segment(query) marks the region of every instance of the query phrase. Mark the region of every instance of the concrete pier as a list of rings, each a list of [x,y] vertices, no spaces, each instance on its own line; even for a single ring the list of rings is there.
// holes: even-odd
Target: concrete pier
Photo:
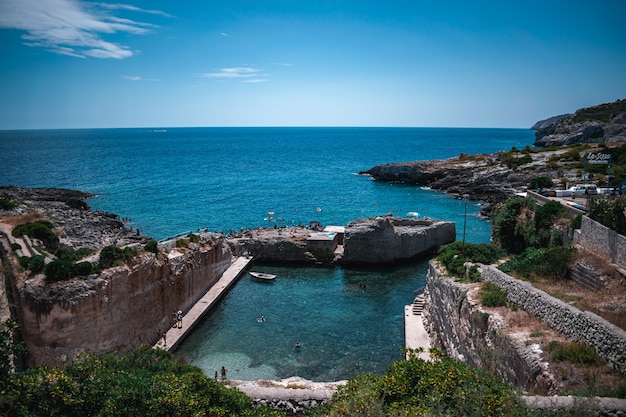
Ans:
[[[203,297],[199,299],[189,311],[183,316],[181,328],[175,327],[171,327],[166,333],[165,340],[162,338],[153,346],[173,352],[197,324],[206,314],[232,286],[251,262],[253,258],[245,257],[238,257],[222,275],[216,283],[207,291]]]
[[[421,314],[414,314],[414,305],[411,304],[404,307],[405,342],[405,348],[410,349],[416,349],[421,348],[424,350],[417,356],[420,358],[426,360],[430,360],[430,349],[431,345],[429,336],[424,326],[423,319]]]

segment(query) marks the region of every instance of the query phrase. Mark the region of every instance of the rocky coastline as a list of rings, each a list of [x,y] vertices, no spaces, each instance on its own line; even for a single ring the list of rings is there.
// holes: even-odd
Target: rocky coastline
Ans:
[[[489,155],[462,156],[441,160],[402,162],[391,163],[379,165],[359,173],[361,175],[370,175],[373,180],[397,183],[413,184],[452,194],[460,198],[466,198],[480,201],[484,203],[482,214],[488,216],[492,206],[505,200],[517,192],[525,190],[529,180],[539,172],[545,175],[550,175],[550,171],[544,167],[539,166],[540,160],[536,161],[537,166],[532,173],[523,170],[510,168],[503,164],[505,151]]]

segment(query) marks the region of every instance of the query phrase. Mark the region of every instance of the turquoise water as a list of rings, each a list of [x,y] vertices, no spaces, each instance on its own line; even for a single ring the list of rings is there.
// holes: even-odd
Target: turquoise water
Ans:
[[[533,144],[534,131],[520,129],[348,128],[163,128],[155,129],[113,129],[0,131],[0,185],[71,188],[91,192],[97,196],[87,201],[93,208],[112,212],[126,218],[144,234],[160,239],[182,232],[206,227],[215,231],[274,225],[265,220],[271,210],[282,225],[305,224],[314,219],[325,225],[346,225],[350,220],[393,212],[401,216],[409,212],[457,222],[457,238],[462,238],[465,203],[445,194],[406,185],[379,183],[356,173],[381,163],[447,158],[463,153],[488,153]],[[301,376],[316,380],[344,379],[364,371],[382,373],[391,362],[402,357],[403,337],[403,306],[411,302],[414,290],[425,283],[426,260],[401,267],[363,270],[260,266],[254,268],[279,275],[275,284],[254,283],[246,276],[241,280],[181,348],[178,354],[212,374],[223,365],[229,369],[229,377],[247,379]],[[468,203],[466,241],[488,242],[491,231],[490,224],[479,217],[480,205]],[[367,292],[360,291],[358,281],[367,282]],[[268,318],[263,324],[255,321],[260,314]],[[299,350],[294,347],[295,341],[302,342]]]

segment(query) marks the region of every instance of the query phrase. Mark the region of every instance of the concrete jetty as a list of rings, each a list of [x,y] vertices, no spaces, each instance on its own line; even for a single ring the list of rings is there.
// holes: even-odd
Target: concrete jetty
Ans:
[[[431,345],[429,336],[424,326],[422,314],[424,306],[424,295],[421,295],[415,298],[414,303],[404,307],[405,342],[405,349],[424,349],[418,356],[420,358],[426,360],[430,360],[430,349]]]
[[[153,346],[170,351],[174,351],[206,314],[233,285],[252,261],[251,257],[237,257],[226,271],[222,275],[219,279],[194,305],[182,318],[182,328],[170,327],[166,334]]]

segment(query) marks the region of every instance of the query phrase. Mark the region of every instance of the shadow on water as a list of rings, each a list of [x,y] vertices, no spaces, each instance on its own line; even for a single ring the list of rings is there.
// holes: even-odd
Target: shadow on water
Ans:
[[[203,369],[207,375],[212,375],[223,366],[227,368],[229,378],[246,380],[286,378],[295,375],[316,381],[328,381],[345,379],[363,372],[383,373],[389,364],[402,358],[404,343],[403,306],[411,303],[414,290],[425,285],[428,259],[423,259],[408,264],[371,268],[356,268],[293,266],[267,264],[255,265],[253,270],[277,275],[275,282],[267,283],[252,280],[248,274],[244,274],[236,285],[198,326],[177,351],[176,355]],[[257,320],[263,316],[265,321]]]

